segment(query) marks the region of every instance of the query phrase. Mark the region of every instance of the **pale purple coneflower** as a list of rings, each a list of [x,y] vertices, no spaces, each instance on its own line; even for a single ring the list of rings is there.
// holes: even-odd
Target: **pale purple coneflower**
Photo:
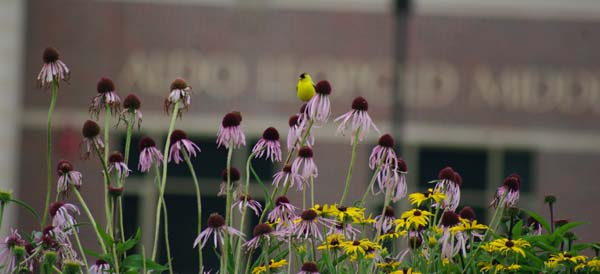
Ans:
[[[226,148],[232,147],[233,148],[238,148],[246,145],[245,136],[240,126],[242,119],[241,113],[235,111],[226,114],[223,118],[222,122],[219,128],[217,135],[217,141],[218,147],[223,146]]]
[[[287,139],[287,146],[288,150],[299,147],[303,135],[306,131],[306,121],[300,120],[300,114],[295,114],[290,117],[288,121],[289,129]],[[305,144],[310,146],[314,146],[314,136],[309,132],[305,140]]]
[[[79,189],[82,184],[82,174],[79,172],[74,170],[74,168],[71,162],[66,160],[61,160],[57,166],[57,170],[59,177],[58,182],[57,193],[67,193],[69,189],[69,185],[72,185]]]
[[[196,156],[197,152],[200,152],[200,148],[197,145],[187,138],[187,134],[182,130],[174,130],[171,134],[171,138],[170,140],[171,146],[168,160],[170,163],[173,159],[177,165],[184,160],[180,154],[183,148],[190,158]]]
[[[200,244],[202,249],[208,240],[212,237],[214,241],[214,245],[217,249],[219,242],[222,246],[224,243],[224,233],[228,233],[230,235],[240,237],[243,241],[244,234],[241,232],[231,227],[226,226],[225,220],[222,216],[217,213],[214,213],[209,216],[207,223],[207,227],[198,235],[193,244],[193,248]]]
[[[240,173],[238,169],[234,167],[230,167],[229,172],[227,172],[227,169],[224,169],[221,174],[221,179],[222,179],[219,190],[217,196],[226,196],[227,192],[227,187],[228,175],[229,173],[229,178],[231,185],[232,183],[231,189],[234,189],[234,194],[238,193],[237,192],[237,188],[239,187],[233,187],[233,184],[239,181],[241,177]]]
[[[466,256],[466,238],[461,230],[454,233],[450,232],[450,228],[460,224],[460,220],[459,215],[452,211],[445,211],[442,215],[441,221],[440,225],[443,230],[443,234],[439,241],[443,243],[442,244],[441,254],[443,258],[451,259],[458,254],[461,250],[464,256]]]
[[[390,206],[386,206],[384,210],[383,215],[379,215],[374,218],[375,222],[375,228],[383,233],[386,233],[390,231],[393,227],[393,222],[396,220],[394,208]]]
[[[281,146],[279,140],[279,133],[274,127],[270,127],[264,130],[262,137],[252,149],[252,153],[254,153],[256,158],[262,158],[263,155],[265,155],[265,159],[269,160],[269,158],[274,162],[281,162],[282,158]]]
[[[535,235],[541,235],[542,233],[542,227],[540,223],[535,219],[532,217],[528,217],[527,222],[527,226],[529,229],[530,234]]]
[[[24,247],[26,243],[22,238],[16,229],[11,228],[10,231],[11,231],[10,235],[6,236],[0,245],[0,265],[4,266],[4,273],[12,273],[16,268],[17,258],[13,252],[16,247]]]
[[[334,223],[335,225],[335,221],[328,219],[323,218],[317,214],[314,210],[309,209],[302,212],[298,220],[295,220],[293,225],[290,230],[292,234],[296,235],[298,239],[299,238],[315,238],[323,241],[323,237],[321,231],[318,226],[318,224],[322,224],[329,230]]]
[[[142,172],[148,172],[153,164],[155,163],[159,166],[163,160],[163,155],[156,147],[155,141],[149,137],[144,137],[140,139],[138,146],[140,152],[139,159],[138,169]]]
[[[170,92],[169,96],[165,99],[164,104],[164,111],[168,114],[177,110],[172,110],[172,108],[179,100],[181,104],[178,109],[176,115],[181,118],[183,110],[188,110],[191,103],[191,87],[187,84],[183,78],[177,78],[170,84]]]
[[[141,105],[141,101],[137,95],[133,94],[128,94],[123,101],[123,108],[124,108],[120,115],[121,116],[121,120],[127,121],[127,114],[131,112],[134,116],[134,118],[131,122],[134,126],[137,122],[138,128],[139,129],[140,128],[143,116],[142,112],[140,109]]]
[[[396,163],[396,168],[392,167],[394,166],[385,165],[380,169],[376,175],[376,179],[378,183],[379,190],[375,191],[374,185],[372,185],[371,190],[374,195],[384,192],[390,191],[392,195],[392,201],[396,202],[405,197],[407,193],[407,185],[406,181],[407,167],[406,162],[402,159],[397,158]]]
[[[267,220],[272,223],[278,223],[278,229],[282,227],[288,227],[291,223],[297,216],[295,212],[297,208],[290,203],[289,199],[285,196],[279,196],[275,201],[275,206],[272,210],[267,216]]]
[[[110,109],[113,114],[118,112],[120,109],[121,100],[115,90],[115,86],[112,80],[106,77],[102,77],[97,84],[97,90],[98,94],[93,98],[92,102],[89,107],[89,111],[92,117],[98,118],[99,112],[103,109]]]
[[[313,119],[316,123],[325,123],[329,118],[331,114],[331,105],[329,97],[332,91],[331,86],[329,82],[324,80],[317,83],[315,87],[316,93],[310,100],[307,104],[306,111],[309,117]]]
[[[398,158],[398,166],[397,170],[398,176],[398,180],[396,180],[394,185],[392,186],[393,190],[393,194],[392,199],[393,202],[396,202],[405,197],[406,197],[407,193],[407,188],[406,175],[408,171],[406,162],[402,159]]]
[[[446,167],[439,171],[438,177],[438,181],[435,186],[434,192],[439,192],[445,194],[445,199],[438,204],[433,205],[439,207],[445,210],[455,211],[459,204],[460,200],[460,188],[462,184],[462,177],[450,167]]]
[[[59,59],[59,54],[58,50],[52,47],[48,47],[44,50],[42,58],[44,63],[37,77],[37,86],[46,88],[52,84],[54,80],[59,81],[68,81],[70,77],[70,71],[68,67]]]
[[[248,194],[239,193],[237,200],[232,204],[232,208],[237,207],[240,213],[243,213],[244,206],[249,208],[258,216],[259,216],[261,211],[262,211],[262,207],[260,203],[257,201],[252,199],[252,197]]]
[[[319,274],[317,264],[314,262],[306,262],[302,264],[301,271],[296,274]]]
[[[510,207],[515,206],[518,201],[519,197],[519,191],[521,184],[521,180],[519,174],[510,174],[505,180],[502,186],[497,189],[494,199],[490,205],[495,208],[499,205],[506,207]]]
[[[244,244],[244,248],[245,247],[249,250],[254,250],[260,247],[261,243],[265,241],[268,243],[271,239],[272,236],[274,236],[274,232],[270,224],[265,223],[261,223],[257,225],[256,225],[253,230],[253,238],[252,238]]]
[[[292,187],[296,186],[298,190],[302,190],[306,181],[300,174],[292,172],[292,165],[287,164],[278,172],[273,175],[273,185],[278,187],[280,183],[286,184],[289,180],[289,186]]]
[[[124,158],[122,154],[118,151],[114,151],[109,155],[108,162],[108,172],[110,172],[114,169],[119,177],[123,177],[123,176],[127,177],[131,171],[127,166],[125,162],[124,163]]]
[[[337,221],[329,228],[328,235],[335,234],[340,234],[344,236],[344,238],[349,239],[355,239],[361,232],[360,230],[356,228],[350,223],[345,223]]]
[[[110,266],[107,261],[101,260],[97,260],[94,265],[92,265],[89,269],[89,274],[104,274],[109,273],[110,267]]]
[[[333,121],[341,121],[335,134],[341,135],[345,135],[345,131],[350,127],[352,132],[351,143],[353,144],[358,141],[361,141],[369,134],[371,126],[375,131],[379,132],[378,128],[376,127],[368,113],[368,103],[366,99],[360,96],[354,99],[352,103],[352,110],[342,115]],[[359,131],[358,136],[358,140],[355,140],[357,130]]]
[[[104,148],[104,144],[102,140],[99,135],[100,131],[100,128],[97,123],[91,120],[87,120],[84,124],[82,128],[82,134],[84,138],[79,146],[83,149],[82,156],[83,159],[88,159],[91,151],[97,149],[98,151],[103,148]]]
[[[305,180],[309,179],[311,177],[316,178],[318,175],[318,169],[314,161],[313,156],[313,150],[307,146],[302,146],[298,151],[297,157],[292,164],[292,173],[300,174]]]
[[[380,137],[378,141],[378,145],[373,148],[369,158],[369,165],[370,169],[374,170],[381,164],[393,168],[397,168],[398,164],[396,154],[394,150],[394,141],[393,137],[389,134],[385,134]]]
[[[49,209],[49,213],[52,218],[52,226],[59,228],[65,233],[69,235],[73,234],[73,229],[78,230],[75,226],[77,223],[73,215],[75,214],[79,215],[80,213],[79,209],[75,205],[58,201],[51,204]]]

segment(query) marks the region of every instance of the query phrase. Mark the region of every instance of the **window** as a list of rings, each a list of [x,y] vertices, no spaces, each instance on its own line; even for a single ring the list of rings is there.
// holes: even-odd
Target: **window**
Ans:
[[[521,176],[522,185],[520,190],[525,193],[528,193],[532,191],[534,182],[533,173],[533,153],[528,151],[509,151],[504,152],[503,171],[503,175],[508,176],[509,174],[516,173]]]
[[[433,148],[423,147],[419,153],[419,165],[418,182],[419,186],[425,189],[432,186],[427,184],[427,182],[437,179],[438,173],[441,169],[447,166],[452,167],[455,171],[459,172],[463,179],[462,189],[479,190],[485,190],[487,179],[487,164],[488,160],[486,151],[481,149],[460,149],[438,148]]]
[[[221,147],[222,148],[217,149],[217,145],[214,137],[205,137],[189,136],[190,140],[201,148],[200,156],[191,158],[191,161],[198,177],[201,178],[220,179],[222,171],[225,170],[227,158],[227,150]],[[177,165],[170,163],[168,169],[168,175],[176,177],[190,177],[189,169],[186,163],[181,163]]]

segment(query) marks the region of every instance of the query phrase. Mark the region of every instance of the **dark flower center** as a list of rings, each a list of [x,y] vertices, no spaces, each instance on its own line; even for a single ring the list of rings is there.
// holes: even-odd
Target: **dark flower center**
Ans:
[[[454,226],[458,224],[459,224],[460,220],[459,219],[459,215],[453,212],[449,211],[445,211],[442,216],[442,218],[441,222],[443,226],[448,227]]]
[[[124,162],[124,160],[123,156],[120,152],[116,151],[115,151],[111,153],[108,159],[109,161],[109,163],[119,163]]]
[[[126,109],[132,109],[136,110],[140,108],[141,106],[141,102],[138,96],[134,94],[130,94],[124,99],[123,103],[123,107]]]
[[[340,244],[339,240],[335,239],[334,239],[330,241],[330,245],[334,246],[338,246]]]
[[[506,178],[504,182],[504,186],[506,186],[509,190],[514,191],[518,191],[520,188],[520,181],[518,177],[514,176],[510,176]]]
[[[289,164],[288,164],[284,166],[282,170],[286,173],[291,173],[292,169],[292,166]]]
[[[253,235],[256,236],[268,234],[272,232],[272,227],[268,224],[262,223],[255,226],[253,231]]]
[[[47,235],[52,231],[54,230],[54,226],[50,225],[46,226],[42,231],[43,235]]]
[[[230,178],[231,182],[235,182],[239,180],[240,178],[240,173],[238,169],[234,167],[230,167]],[[221,174],[222,179],[225,183],[227,180],[227,169],[224,169]]]
[[[407,172],[408,170],[406,162],[402,159],[400,158],[396,159],[398,160],[398,170],[401,172]]]
[[[299,149],[298,154],[299,157],[304,158],[312,158],[313,156],[313,152],[311,148],[307,146],[303,146],[303,147]]]
[[[263,133],[263,139],[270,141],[278,141],[279,139],[279,134],[277,130],[273,127],[268,127],[270,128],[265,129]]]
[[[175,89],[183,90],[187,88],[188,86],[187,84],[183,78],[177,78],[171,83],[170,88],[170,90],[177,90]]]
[[[58,50],[53,47],[48,47],[44,50],[43,55],[43,59],[44,63],[51,63],[56,62],[59,58],[59,54]]]
[[[298,125],[299,116],[297,115],[293,115],[289,117],[288,123],[289,127],[293,127]]]
[[[90,139],[97,136],[100,132],[100,128],[97,123],[91,120],[87,120],[84,124],[82,129],[82,133],[85,138],[90,138]]]
[[[238,198],[239,201],[247,201],[252,200],[252,197],[248,194],[240,194]]]
[[[513,242],[510,240],[508,240],[505,244],[506,247],[510,248],[514,246],[514,242]]]
[[[317,93],[325,95],[327,95],[331,94],[332,89],[330,84],[328,81],[324,80],[317,82],[315,89]]]
[[[338,210],[342,212],[346,212],[347,211],[347,207],[343,206],[336,206]]]
[[[223,217],[217,213],[212,213],[209,217],[207,221],[207,223],[208,227],[217,228],[219,228],[225,225],[225,221]]]
[[[51,217],[54,217],[59,209],[64,205],[64,203],[60,201],[55,202],[50,204],[49,212]]]
[[[285,196],[281,196],[276,199],[276,206],[279,206],[283,204],[288,204],[290,203],[289,199]]]
[[[467,206],[466,205],[459,213],[460,217],[473,221],[476,217],[475,211],[471,207]]]
[[[379,139],[378,144],[383,147],[390,148],[392,148],[394,145],[394,141],[393,137],[389,134],[383,134]]]
[[[65,160],[61,160],[58,164],[57,167],[58,175],[61,176],[73,170],[74,168],[70,161]]]
[[[356,240],[355,239],[352,243],[353,246],[359,246],[360,244],[360,242]]]
[[[95,263],[95,265],[99,266],[102,265],[107,264],[107,262],[103,260],[97,260]]]
[[[413,214],[415,216],[421,216],[422,215],[421,211],[417,210],[415,210]]]
[[[458,172],[454,172],[454,178],[453,182],[459,186],[460,188],[462,185],[462,177]]]
[[[102,77],[97,84],[97,92],[100,93],[104,93],[111,92],[115,91],[115,86],[112,80],[108,78],[104,77]]]
[[[182,140],[187,139],[187,134],[182,130],[174,130],[171,135],[171,139],[170,141],[171,145],[172,145],[177,142]]]
[[[139,142],[138,147],[141,152],[144,149],[154,147],[156,146],[155,142],[152,138],[148,137],[143,137]]]
[[[302,220],[308,221],[312,221],[316,219],[317,215],[317,213],[313,210],[312,209],[308,209],[308,210],[303,211],[301,215]]]
[[[239,126],[242,120],[242,118],[241,113],[237,112],[229,112],[231,113],[227,113],[223,118],[222,122],[222,126],[225,128]]]
[[[443,180],[454,180],[454,170],[450,167],[446,167],[441,170],[440,171],[438,175],[438,179]]]
[[[387,217],[395,217],[395,213],[394,208],[390,206],[386,206],[384,212],[384,216]]]
[[[361,96],[359,96],[354,99],[352,103],[352,109],[360,111],[368,111],[368,103],[366,99]]]
[[[306,262],[302,265],[301,270],[303,271],[311,273],[315,273],[318,272],[318,268],[316,263],[312,262]]]

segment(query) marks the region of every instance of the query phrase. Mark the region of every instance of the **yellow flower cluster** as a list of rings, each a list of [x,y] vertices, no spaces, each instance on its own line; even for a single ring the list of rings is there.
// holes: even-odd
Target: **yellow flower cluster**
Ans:
[[[515,272],[520,270],[521,266],[517,264],[505,265],[497,263],[493,263],[481,262],[480,264],[479,262],[480,271],[483,272],[488,272],[495,271],[492,273],[507,272]]]
[[[550,269],[557,268],[559,265],[572,263],[573,264],[579,264],[584,263],[587,261],[587,257],[582,255],[573,256],[570,254],[566,252],[561,252],[557,254],[550,255],[550,258],[545,262],[545,266]]]
[[[432,188],[429,188],[427,192],[425,193],[413,193],[409,195],[409,199],[411,204],[416,205],[417,207],[421,206],[422,203],[433,200],[436,203],[438,203],[445,199],[445,194],[441,193],[442,192],[436,191],[434,192]]]
[[[254,274],[261,274],[273,269],[278,269],[287,265],[288,264],[287,260],[283,259],[279,261],[277,261],[271,260],[268,265],[264,266],[259,266],[254,268],[251,273]]]
[[[501,238],[493,241],[489,243],[482,246],[482,249],[490,253],[498,252],[506,257],[509,253],[515,254],[519,254],[524,257],[526,257],[525,248],[532,246],[529,242],[523,239],[519,239],[513,240],[505,238]]]

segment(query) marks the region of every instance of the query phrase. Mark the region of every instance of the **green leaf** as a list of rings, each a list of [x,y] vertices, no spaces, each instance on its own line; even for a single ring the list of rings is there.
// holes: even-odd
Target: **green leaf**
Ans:
[[[129,250],[135,247],[139,242],[141,238],[142,234],[141,228],[138,227],[136,234],[134,237],[129,239],[122,243],[118,243],[117,246],[117,250],[120,252],[124,252]]]
[[[129,270],[136,270],[143,269],[143,263],[144,259],[141,255],[137,254],[133,254],[135,255],[131,255],[124,259],[125,260],[121,263],[123,267]],[[168,269],[168,267],[157,263],[153,261],[149,258],[146,258],[146,269],[148,270],[152,270],[160,272],[160,271],[164,271]]]
[[[15,203],[26,209],[28,211],[35,217],[36,217],[39,222],[41,219],[39,215],[35,209],[34,209],[29,205],[25,202],[14,198],[11,198],[10,201]]]
[[[554,233],[552,234],[554,235],[562,237],[563,234],[573,228],[584,224],[589,224],[585,222],[576,221],[578,222],[570,222],[555,229]]]
[[[271,198],[271,196],[268,189],[256,173],[251,163],[250,162],[249,168],[250,166],[250,170],[254,178],[259,184],[264,193],[264,196],[267,200],[265,206],[265,210],[267,210],[267,205],[273,205],[273,201]]]
[[[100,224],[96,224],[97,228],[97,230],[105,244],[106,247],[110,247],[113,245],[114,241],[112,237],[103,230]]]
[[[527,215],[533,218],[547,231],[551,231],[551,227],[549,223],[543,217],[536,213],[535,212],[524,209],[522,209]]]
[[[512,231],[512,235],[514,239],[517,239],[521,237],[522,231],[523,222],[524,221],[520,220],[513,226]]]

